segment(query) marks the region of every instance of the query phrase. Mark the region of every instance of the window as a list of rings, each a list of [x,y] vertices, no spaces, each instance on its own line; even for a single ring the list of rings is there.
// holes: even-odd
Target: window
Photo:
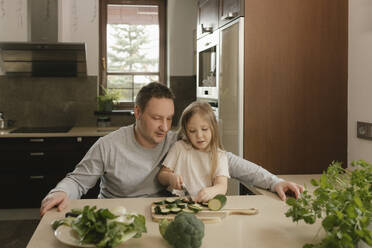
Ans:
[[[146,84],[153,81],[165,82],[165,73],[166,69],[165,62],[165,0],[102,0],[100,9],[100,85],[110,91],[116,91],[120,93],[119,108],[124,109],[132,108],[134,104],[136,95],[141,87]]]

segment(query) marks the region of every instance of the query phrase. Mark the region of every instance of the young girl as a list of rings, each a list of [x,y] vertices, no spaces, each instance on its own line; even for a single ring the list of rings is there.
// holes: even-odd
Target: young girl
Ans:
[[[212,109],[208,103],[197,101],[192,103],[184,110],[180,119],[179,140],[172,146],[163,163],[163,167],[158,175],[158,179],[162,185],[169,186],[170,189],[174,189],[181,190],[183,183],[194,200],[198,202],[205,202],[211,199],[218,194],[225,194],[227,190],[227,180],[229,177],[227,157],[221,145],[217,122]]]

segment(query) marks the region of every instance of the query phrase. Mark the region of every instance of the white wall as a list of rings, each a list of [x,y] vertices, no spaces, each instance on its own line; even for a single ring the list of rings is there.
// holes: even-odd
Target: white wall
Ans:
[[[0,41],[27,41],[28,37],[28,33],[27,32],[28,28],[27,17],[27,0],[0,0]]]
[[[349,52],[348,85],[348,163],[354,160],[364,159],[368,162],[372,163],[372,140],[367,140],[356,138],[356,121],[372,122],[372,0],[349,0]]]
[[[168,76],[186,76],[195,75],[195,53],[196,47],[195,40],[197,20],[197,0],[168,0],[167,5],[167,38],[168,48],[167,52],[168,60]]]
[[[86,42],[87,52],[87,69],[88,75],[98,75],[98,54],[99,44],[98,35],[99,31],[98,27],[98,0],[59,0],[58,4],[59,10],[59,42]],[[27,0],[0,0],[0,41],[28,41],[28,21]]]
[[[86,42],[87,66],[87,71],[88,75],[98,75],[99,38],[99,5],[98,0],[59,0],[59,42]]]
[[[195,41],[196,15],[197,7],[196,0],[168,0],[167,4],[167,41],[168,47],[167,52],[168,72],[168,76],[186,76],[195,75]],[[87,63],[88,75],[98,75],[99,37],[99,18],[98,16],[99,0],[59,0],[59,42],[86,42],[87,50]],[[27,41],[28,37],[27,8],[27,0],[0,0],[0,41]]]

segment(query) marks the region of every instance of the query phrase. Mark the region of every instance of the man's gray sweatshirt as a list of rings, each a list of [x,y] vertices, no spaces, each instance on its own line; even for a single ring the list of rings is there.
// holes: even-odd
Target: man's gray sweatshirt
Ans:
[[[51,192],[59,191],[63,191],[67,193],[70,199],[78,199],[97,183],[96,182],[101,178],[99,198],[147,197],[155,197],[160,195],[164,188],[157,180],[157,175],[162,165],[162,162],[169,149],[177,141],[177,134],[170,130],[163,141],[154,148],[143,148],[136,140],[134,134],[134,125],[130,125],[119,129],[99,139],[90,149],[75,169],[62,180],[57,185]],[[253,163],[243,159],[231,153],[227,152],[230,176],[246,184],[253,185],[263,188],[273,190],[274,185],[282,180],[261,167]]]

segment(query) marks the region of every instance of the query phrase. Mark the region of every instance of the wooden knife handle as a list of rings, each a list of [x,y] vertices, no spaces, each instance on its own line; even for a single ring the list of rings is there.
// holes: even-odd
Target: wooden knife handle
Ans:
[[[230,215],[254,215],[259,213],[257,212],[259,212],[257,208],[251,208],[249,209],[226,209],[225,211]]]

